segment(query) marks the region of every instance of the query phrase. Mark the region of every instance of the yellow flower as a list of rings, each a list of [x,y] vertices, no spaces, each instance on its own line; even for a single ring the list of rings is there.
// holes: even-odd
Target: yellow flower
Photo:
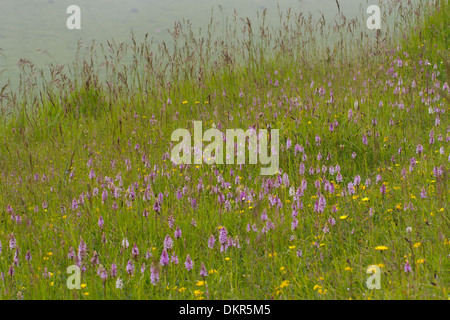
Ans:
[[[84,289],[85,287],[86,289],[87,284],[81,284],[81,286],[80,287]]]
[[[196,284],[196,286],[204,286],[205,285],[205,281],[198,281]]]
[[[289,246],[289,249],[292,250],[296,248],[296,246]]]
[[[226,257],[225,260],[228,261],[231,259],[228,257]]]
[[[415,243],[413,246],[415,247],[413,248],[417,248],[422,245],[421,244],[420,242],[419,243]]]
[[[362,198],[361,201],[366,202],[370,200],[368,197],[364,197],[366,198]]]
[[[185,100],[181,103],[183,104],[187,104],[189,102]]]
[[[283,288],[289,286],[290,283],[289,280],[285,280],[281,283],[280,288]]]
[[[186,289],[187,288],[183,287],[178,290],[179,293],[183,293]]]
[[[318,293],[322,295],[326,294],[327,290],[328,289],[322,289],[322,288],[318,290]]]
[[[343,220],[347,219],[348,216],[346,215],[344,215],[339,217],[341,218],[339,219]]]
[[[313,288],[313,290],[322,289],[322,287],[318,285],[315,285]]]
[[[388,249],[388,247],[384,246],[377,246],[376,248],[375,246],[375,250],[383,251]]]
[[[90,295],[89,294],[89,292],[84,292],[83,294],[86,296]]]
[[[195,290],[194,293],[195,296],[197,297],[203,295],[203,291],[199,290]]]
[[[351,267],[347,266],[345,269],[346,271],[350,271],[350,273],[353,269]]]
[[[422,264],[425,263],[425,259],[419,259],[415,262],[418,264]]]

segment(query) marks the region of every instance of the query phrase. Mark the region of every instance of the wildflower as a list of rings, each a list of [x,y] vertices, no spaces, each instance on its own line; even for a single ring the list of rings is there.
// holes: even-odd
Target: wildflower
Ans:
[[[294,231],[298,226],[298,219],[294,217],[291,224],[291,230]]]
[[[404,267],[404,271],[405,273],[410,272],[412,271],[411,267],[408,261],[407,260]]]
[[[28,250],[25,256],[25,260],[30,261],[31,261],[32,257],[31,256],[30,250]]]
[[[387,194],[386,193],[386,188],[385,184],[382,184],[380,188],[380,191],[381,195]]]
[[[208,241],[208,247],[211,249],[215,248],[214,247],[214,246],[216,240],[214,236],[215,235],[211,235]]]
[[[81,238],[78,250],[78,259],[81,261],[86,257],[87,253],[87,246]]]
[[[282,282],[279,287],[281,289],[289,286],[290,282],[289,280],[286,280],[282,281]]]
[[[156,200],[154,204],[153,209],[156,213],[159,213],[161,210],[161,206],[158,200]]]
[[[17,244],[15,237],[13,233],[11,233],[9,243],[10,250],[12,250],[16,248]]]
[[[178,257],[174,252],[171,257],[171,261],[172,263],[177,264],[179,263]]]
[[[127,264],[126,267],[126,272],[131,276],[133,275],[134,271],[134,264],[131,259],[130,259]]]
[[[199,290],[195,290],[194,293],[195,296],[197,297],[202,295],[203,293],[203,291]]]
[[[423,146],[420,144],[418,144],[416,148],[416,153],[420,155],[423,151]]]
[[[125,249],[127,249],[129,245],[129,243],[127,239],[128,238],[124,238],[122,241],[122,247]]]
[[[96,176],[95,173],[95,172],[92,168],[89,174],[89,179],[93,180],[92,179]]]
[[[374,250],[383,251],[388,249],[388,247],[384,246],[378,246],[374,248],[376,249]]]
[[[204,281],[198,281],[196,284],[196,286],[200,286],[198,287],[204,286],[206,282]]]
[[[203,262],[202,261],[201,267],[200,276],[204,277],[208,276],[208,274],[205,266]]]
[[[106,269],[102,266],[100,265],[97,271],[97,273],[103,281],[106,281],[108,276],[107,273]]]
[[[190,271],[193,267],[194,264],[189,254],[188,254],[185,262],[185,266],[188,271]]]
[[[164,266],[169,264],[169,257],[167,252],[166,249],[163,249],[163,251],[161,255],[160,260],[161,265],[163,265]]]
[[[291,147],[291,143],[292,144],[290,139],[288,138],[287,137],[286,145],[286,149],[289,149]]]
[[[105,203],[107,200],[108,196],[108,192],[105,188],[102,193],[102,203]]]
[[[134,244],[132,250],[132,256],[135,260],[139,255],[139,250],[136,244]]]
[[[169,235],[166,235],[165,239],[164,240],[164,249],[169,250],[173,248],[173,242]]]
[[[150,279],[152,284],[155,285],[159,282],[159,270],[156,268],[155,267],[153,263],[152,264],[150,268],[151,276],[150,274]]]
[[[368,145],[368,142],[367,137],[364,133],[362,140],[362,141],[364,145]]]
[[[76,199],[74,198],[72,201],[72,209],[75,210],[78,208],[78,203]]]
[[[111,269],[110,273],[112,278],[115,278],[117,275],[117,267],[114,263],[112,264],[111,265]]]
[[[91,264],[93,265],[97,265],[99,262],[98,253],[95,251],[94,250],[93,257],[91,259]]]
[[[226,250],[228,246],[227,235],[228,235],[227,230],[225,227],[223,227],[220,229],[219,236],[219,241],[221,244],[221,251],[225,251]]]
[[[190,202],[191,202],[191,207],[195,210],[197,207],[197,200],[194,198],[192,198]]]
[[[104,224],[104,221],[102,216],[100,216],[98,221],[98,225],[100,229],[102,229]]]
[[[117,278],[116,284],[115,285],[117,289],[122,289],[123,287],[123,281],[119,278],[121,277]]]
[[[73,259],[75,257],[75,253],[73,247],[70,247],[69,250],[68,257],[69,259]]]
[[[16,248],[15,255],[14,254],[14,259],[13,261],[15,266],[18,266],[19,262],[19,250],[20,249]]]
[[[174,225],[175,221],[172,215],[168,218],[168,220],[169,228],[172,229]]]
[[[420,197],[423,199],[427,198],[427,193],[425,187],[423,187],[420,194]]]
[[[8,272],[9,276],[13,277],[15,273],[15,271],[13,266],[12,264],[9,268]]]
[[[181,230],[177,224],[177,227],[175,231],[175,239],[181,238],[181,234],[182,234]]]
[[[335,219],[332,217],[327,221],[329,222],[331,226],[334,226],[336,223]]]

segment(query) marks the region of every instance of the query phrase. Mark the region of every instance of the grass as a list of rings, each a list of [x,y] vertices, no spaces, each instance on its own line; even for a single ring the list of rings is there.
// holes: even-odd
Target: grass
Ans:
[[[109,43],[98,53],[92,49],[89,56],[69,66],[51,66],[49,79],[28,60],[20,60],[22,84],[16,92],[7,85],[1,90],[0,163],[1,214],[0,295],[2,299],[411,299],[449,299],[450,246],[448,169],[449,165],[449,70],[448,41],[450,7],[447,0],[416,6],[396,1],[383,5],[383,12],[398,18],[381,32],[357,31],[363,20],[348,21],[340,14],[335,26],[294,13],[284,15],[279,29],[234,17],[222,39],[210,29],[205,38],[196,38],[188,27],[176,24],[172,33],[174,42],[156,45],[146,38],[141,44],[133,37],[130,45]],[[280,130],[280,171],[275,176],[259,176],[260,165],[175,165],[170,161],[171,133],[178,128],[192,129],[192,120],[203,121],[204,129],[214,124],[222,128],[275,128]],[[68,290],[66,268],[76,264],[82,267],[81,290]],[[368,266],[377,264],[381,271],[381,290],[369,290],[366,285]],[[180,264],[161,265],[160,259],[167,234],[174,241],[168,256],[177,255]],[[219,240],[220,231],[227,230],[230,247],[221,252]],[[193,270],[184,267],[188,254],[193,259]],[[324,210],[317,210],[316,203],[322,197],[326,202]],[[212,250],[207,244],[212,234],[216,240]],[[209,275],[200,276],[202,262]],[[177,226],[181,231],[181,238],[174,237]],[[306,181],[306,190],[298,189]],[[106,280],[99,276],[106,270]]]

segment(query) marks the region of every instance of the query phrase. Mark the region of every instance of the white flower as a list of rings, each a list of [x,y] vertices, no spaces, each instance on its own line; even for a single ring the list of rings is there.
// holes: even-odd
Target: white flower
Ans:
[[[295,194],[295,190],[293,186],[291,186],[291,188],[289,190],[289,196],[293,197]]]
[[[123,283],[121,279],[119,278],[121,277],[118,277],[116,283],[116,288],[118,289],[122,289],[123,287]]]
[[[122,242],[122,246],[126,249],[128,248],[129,244],[128,240],[126,239],[128,238],[124,238]]]

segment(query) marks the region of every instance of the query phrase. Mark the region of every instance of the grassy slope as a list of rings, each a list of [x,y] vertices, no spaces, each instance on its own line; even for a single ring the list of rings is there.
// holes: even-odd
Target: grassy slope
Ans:
[[[7,299],[23,296],[27,298],[171,298],[282,298],[359,299],[410,298],[447,299],[450,280],[448,197],[448,90],[441,89],[448,78],[448,2],[443,2],[439,11],[426,19],[425,24],[377,56],[356,58],[353,63],[327,62],[306,63],[287,54],[272,62],[207,75],[201,83],[195,80],[173,83],[170,93],[161,87],[133,94],[83,87],[63,99],[47,103],[31,118],[24,113],[14,116],[10,123],[2,125],[0,200],[2,211],[0,271],[5,273],[0,285],[0,297]],[[191,120],[202,120],[205,127],[218,122],[225,128],[271,127],[281,129],[280,169],[289,176],[289,183],[277,184],[278,176],[270,177],[275,186],[264,192],[267,177],[259,177],[259,166],[192,166],[182,169],[173,166],[164,154],[171,151],[170,136],[175,128],[191,128]],[[82,282],[88,286],[79,291],[66,289],[66,267],[74,263],[66,257],[71,246],[77,250],[82,238],[88,248]],[[112,263],[116,264],[125,287],[121,290],[115,288],[116,279],[109,278],[104,284],[97,274],[98,267],[90,262],[96,251],[100,262],[110,272]],[[166,233],[172,237],[180,264],[161,267],[158,263]],[[309,186],[301,200],[303,208],[297,211],[298,227],[292,230],[292,205],[297,201],[288,193],[292,185],[297,190],[304,178]],[[365,285],[367,266],[378,264],[382,271],[382,290],[368,290]],[[220,226],[225,226],[232,238],[239,237],[241,248],[230,248],[222,254],[218,247]],[[340,165],[344,182],[336,182],[336,175],[308,173],[310,167],[321,168]],[[324,213],[314,212],[314,203],[318,200],[315,182],[320,180],[327,204]],[[153,196],[164,193],[161,214],[153,212],[154,199],[142,200],[146,188]],[[12,233],[17,241],[19,262],[13,277],[8,275],[16,251],[8,247]],[[109,176],[117,188],[119,171],[123,180],[121,196],[114,200],[111,186],[102,178]],[[362,180],[354,195],[344,195],[343,191],[358,174]],[[305,175],[298,174],[302,156],[294,153],[296,143],[305,147]],[[150,283],[150,267],[152,263],[161,270],[161,281],[155,286]],[[206,286],[197,286],[202,261],[210,272]],[[93,194],[95,187],[100,191],[73,210],[70,205],[83,194]],[[182,239],[176,239],[168,223],[171,215],[182,231]],[[260,232],[267,223],[260,218],[264,210],[276,228],[265,233]],[[215,188],[230,198],[230,211],[219,203]],[[332,194],[323,190],[324,180],[334,181],[336,191]],[[194,269],[188,272],[183,266],[188,253],[194,260]],[[9,203],[21,219],[20,223],[13,221],[6,209]],[[231,186],[227,189],[217,182],[216,168]],[[270,207],[269,195],[281,199],[280,207]],[[127,274],[126,264],[131,260],[135,267],[134,277]],[[130,249],[135,242],[141,255],[133,260]],[[206,246],[212,233],[217,240],[213,251]],[[433,169],[441,165],[445,176],[434,177]],[[437,107],[446,112],[429,114],[428,107]],[[136,184],[135,199],[130,198],[129,186]],[[125,237],[130,241],[129,249],[120,248]],[[106,221],[102,230],[97,226],[100,215]],[[175,194],[184,187],[186,192],[179,201]],[[418,161],[411,173],[409,167],[413,156]],[[415,154],[418,143],[424,146],[423,154]],[[412,273],[404,272],[406,260],[411,264]],[[258,231],[246,232],[247,224],[254,225]],[[108,190],[108,199],[102,203],[102,190]],[[435,143],[429,144],[430,130],[434,131]],[[332,132],[328,127],[333,120],[339,124]],[[387,189],[386,196],[379,193],[383,182]],[[28,249],[33,257],[29,262],[24,259]],[[319,87],[326,89],[324,97],[318,94]],[[245,201],[238,200],[243,191],[247,193]],[[197,208],[191,207],[191,198],[196,198]],[[425,189],[428,197],[421,199],[421,189]],[[387,246],[385,251],[376,250],[376,246]],[[320,145],[315,144],[316,135],[321,137]],[[329,102],[331,88],[335,102]],[[153,255],[147,259],[143,256],[148,251]],[[172,104],[164,103],[170,94]],[[337,222],[333,227],[329,221],[331,217]],[[286,139],[293,141],[287,150]],[[364,134],[368,140],[367,145],[362,142]],[[96,178],[88,178],[92,169]],[[44,271],[51,272],[51,276],[44,277]]]

